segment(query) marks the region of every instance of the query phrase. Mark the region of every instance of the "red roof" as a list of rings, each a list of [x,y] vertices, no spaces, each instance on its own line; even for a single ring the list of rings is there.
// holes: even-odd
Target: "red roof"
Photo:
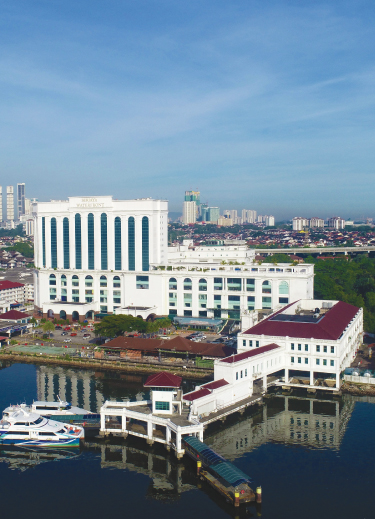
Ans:
[[[231,363],[235,363],[246,359],[275,349],[281,347],[276,344],[272,343],[272,344],[267,345],[253,349],[252,350],[237,354],[226,358],[221,360],[221,362]]]
[[[210,390],[205,388],[202,388],[198,390],[188,394],[184,395],[183,399],[185,400],[192,401],[197,399],[208,395],[212,393],[211,392]]]
[[[302,322],[282,321],[272,320],[275,314],[261,321],[244,333],[254,335],[264,335],[280,337],[286,337],[307,339],[311,338],[321,340],[337,340],[342,334],[345,329],[358,312],[359,308],[344,302],[339,301],[330,309],[324,315],[320,320],[315,323],[311,322]],[[285,306],[281,311],[276,313],[285,311]]]
[[[217,389],[226,385],[228,385],[228,382],[224,379],[219,379],[221,380],[213,381],[211,382],[203,385],[202,387],[205,388],[210,389],[212,390]]]
[[[1,282],[0,280],[0,290],[5,290],[9,289],[16,288],[24,287],[24,284],[19,283],[6,280],[2,280]]]
[[[7,339],[9,339],[9,337],[4,336],[0,336],[0,341]]]
[[[175,388],[180,387],[182,381],[182,377],[177,376],[173,374],[166,372],[160,372],[149,376],[144,384],[145,387],[170,387]]]
[[[3,320],[18,320],[27,318],[31,318],[32,317],[28,314],[15,310],[11,310],[7,312],[0,315],[0,319]]]

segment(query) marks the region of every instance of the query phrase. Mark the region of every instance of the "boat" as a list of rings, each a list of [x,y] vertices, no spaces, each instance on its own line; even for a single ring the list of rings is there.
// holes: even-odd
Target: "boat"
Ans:
[[[84,438],[84,431],[83,427],[59,422],[43,417],[36,413],[30,412],[20,405],[15,410],[9,411],[4,410],[2,419],[0,422],[0,444],[9,445],[17,445],[26,447],[76,447],[80,445],[80,440]]]
[[[61,400],[58,396],[58,401],[51,402],[47,401],[35,401],[29,406],[25,404],[21,404],[20,406],[15,406],[11,405],[4,410],[5,414],[18,409],[20,407],[29,412],[36,413],[47,418],[53,417],[55,421],[75,423],[81,424],[86,423],[92,424],[100,421],[100,414],[96,414],[82,408],[72,406],[69,402]]]

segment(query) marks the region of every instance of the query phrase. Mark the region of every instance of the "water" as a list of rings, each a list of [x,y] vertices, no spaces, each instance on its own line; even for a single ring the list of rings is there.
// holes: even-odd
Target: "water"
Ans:
[[[148,448],[142,440],[119,440],[116,445],[89,440],[81,450],[69,453],[31,452],[0,448],[0,480],[3,512],[16,512],[17,516],[39,517],[46,512],[56,519],[71,517],[107,518],[111,517],[154,518],[200,518],[255,517],[260,513],[264,519],[310,519],[341,518],[365,519],[375,517],[373,499],[375,444],[375,404],[347,396],[339,401],[313,401],[303,398],[274,396],[262,408],[249,410],[240,418],[231,417],[224,426],[216,424],[206,431],[205,441],[254,479],[254,485],[261,484],[263,489],[263,503],[260,511],[252,506],[247,509],[235,510],[209,488],[196,479],[194,466],[188,460],[178,461],[160,446]],[[143,390],[144,377],[135,375],[100,373],[42,366],[14,364],[0,369],[0,410],[13,403],[54,396],[59,393],[73,402],[96,411],[105,399],[142,398],[148,396]],[[184,391],[191,389],[195,382],[186,382]]]

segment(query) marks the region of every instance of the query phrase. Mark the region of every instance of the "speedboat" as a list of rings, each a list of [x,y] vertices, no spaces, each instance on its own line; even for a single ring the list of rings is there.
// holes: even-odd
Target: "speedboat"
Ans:
[[[76,447],[80,445],[80,440],[84,438],[84,431],[83,427],[62,423],[45,418],[36,413],[30,412],[23,407],[19,406],[14,410],[9,411],[4,410],[2,419],[0,422],[0,444],[13,445],[19,445],[31,447]]]

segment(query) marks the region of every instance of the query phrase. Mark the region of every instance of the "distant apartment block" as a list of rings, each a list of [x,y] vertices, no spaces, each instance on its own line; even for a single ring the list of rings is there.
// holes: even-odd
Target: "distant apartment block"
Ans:
[[[18,212],[18,218],[22,215],[26,214],[25,213],[25,183],[18,183],[17,186],[17,192]]]
[[[314,217],[310,219],[310,228],[324,228],[324,219],[316,217]]]
[[[242,212],[242,222],[245,223],[255,223],[257,220],[257,212],[254,210],[249,210],[243,209]]]
[[[305,218],[301,217],[297,217],[293,218],[293,230],[296,231],[300,231],[302,230],[309,225],[309,220]]]
[[[183,206],[183,213],[182,222],[185,224],[194,224],[197,220],[197,209],[196,202],[194,201],[184,201]]]
[[[328,227],[334,229],[344,229],[345,227],[345,220],[340,217],[336,216],[329,219],[328,220]]]
[[[14,190],[13,186],[7,186],[7,220],[12,221],[14,220]]]

